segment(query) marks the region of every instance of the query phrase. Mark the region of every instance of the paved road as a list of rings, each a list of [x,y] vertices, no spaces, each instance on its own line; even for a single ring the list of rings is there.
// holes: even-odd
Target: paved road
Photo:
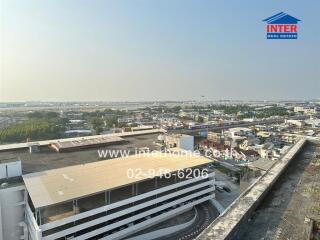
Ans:
[[[219,214],[217,210],[213,207],[211,203],[207,201],[207,202],[200,204],[196,206],[196,210],[198,214],[198,216],[194,224],[191,226],[186,230],[170,236],[168,237],[156,239],[159,240],[192,240],[196,238],[218,215]]]

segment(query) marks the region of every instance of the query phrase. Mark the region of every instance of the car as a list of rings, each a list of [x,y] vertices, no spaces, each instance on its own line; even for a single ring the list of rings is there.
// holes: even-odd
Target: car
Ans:
[[[229,193],[231,192],[231,189],[228,187],[224,186],[222,187],[223,189],[224,190]]]

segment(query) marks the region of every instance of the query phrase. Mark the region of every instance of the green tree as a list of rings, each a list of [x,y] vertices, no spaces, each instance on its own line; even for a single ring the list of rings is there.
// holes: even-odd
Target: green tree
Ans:
[[[0,130],[0,143],[20,142],[24,142],[28,139],[35,140],[40,140],[60,138],[62,136],[62,132],[65,130],[62,124],[59,123],[59,121],[49,121],[45,119],[37,119],[33,118],[26,121],[22,123],[16,124]]]
[[[204,118],[202,116],[198,116],[197,119],[197,120],[199,123],[203,123],[204,122]]]
[[[103,125],[104,123],[102,119],[98,117],[96,117],[91,120],[91,124],[93,128],[96,132],[96,134],[100,134],[103,130]]]
[[[118,122],[118,118],[116,117],[109,117],[111,118],[107,118],[106,121],[106,127],[111,128],[115,126],[116,127],[120,126],[119,125]]]

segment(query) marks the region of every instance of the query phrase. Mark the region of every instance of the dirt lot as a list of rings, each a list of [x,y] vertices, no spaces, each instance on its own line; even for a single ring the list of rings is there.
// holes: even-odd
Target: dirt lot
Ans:
[[[252,217],[243,228],[243,232],[238,235],[236,239],[254,240],[263,239],[296,240],[309,239],[309,235],[311,223],[310,219],[319,220],[320,212],[320,143],[308,143],[304,149],[293,161],[285,172],[278,181],[276,185],[267,196],[260,206],[255,212]]]

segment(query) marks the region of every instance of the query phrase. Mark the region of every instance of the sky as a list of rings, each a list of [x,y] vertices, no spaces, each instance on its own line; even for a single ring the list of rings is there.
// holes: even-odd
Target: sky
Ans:
[[[320,1],[308,0],[240,0],[86,0],[0,0],[0,102],[15,101],[118,101],[205,100],[231,99],[238,100],[256,100],[311,99],[320,97]],[[266,40],[266,25],[262,20],[282,11],[302,20],[298,25],[298,40]]]

